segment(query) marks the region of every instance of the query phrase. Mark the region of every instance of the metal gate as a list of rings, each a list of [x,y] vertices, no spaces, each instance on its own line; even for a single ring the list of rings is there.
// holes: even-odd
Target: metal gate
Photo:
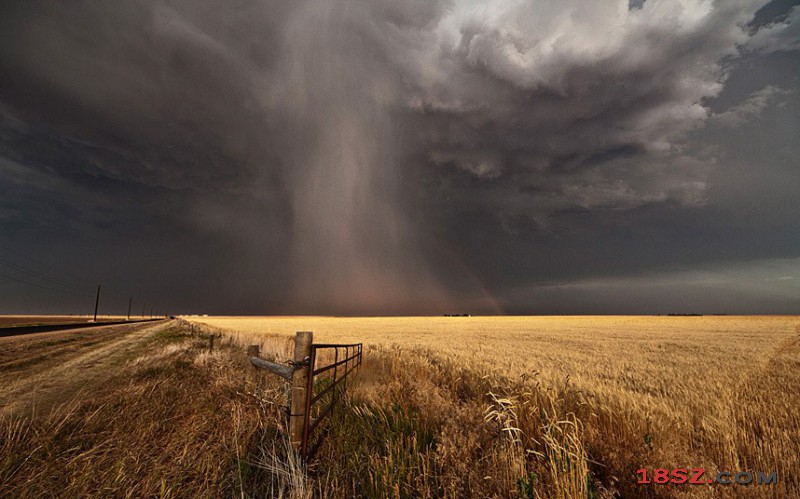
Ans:
[[[313,434],[324,420],[333,413],[336,404],[346,388],[347,378],[352,372],[360,367],[362,359],[362,343],[355,344],[312,344],[309,359],[309,372],[305,394],[306,398],[303,425],[302,443],[300,447],[300,454],[304,457],[312,456],[322,442],[322,436],[313,441]]]
[[[301,331],[296,334],[294,342],[294,359],[286,364],[281,364],[259,358],[259,345],[248,346],[248,355],[252,364],[256,367],[266,369],[286,379],[289,384],[287,411],[290,443],[306,459],[315,452],[322,440],[322,434],[314,440],[313,435],[323,421],[333,413],[335,406],[346,388],[348,375],[360,368],[362,360],[362,343],[350,344],[313,344],[313,332]]]

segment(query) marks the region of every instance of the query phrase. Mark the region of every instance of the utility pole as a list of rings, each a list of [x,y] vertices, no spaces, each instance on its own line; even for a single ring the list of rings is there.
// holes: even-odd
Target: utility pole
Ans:
[[[130,297],[129,300],[129,305],[128,309],[127,320],[130,320],[131,311],[132,301],[132,297]]]
[[[94,320],[92,321],[96,322],[97,320],[97,316],[99,304],[100,292],[101,288],[100,284],[98,284],[97,289],[96,300],[94,312]]]

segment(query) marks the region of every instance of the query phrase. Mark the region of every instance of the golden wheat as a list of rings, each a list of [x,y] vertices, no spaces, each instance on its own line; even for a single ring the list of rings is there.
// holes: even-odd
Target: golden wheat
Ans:
[[[395,355],[400,363],[414,355],[423,355],[482,374],[518,380],[516,399],[496,399],[485,404],[489,415],[512,438],[520,427],[539,436],[527,451],[537,453],[536,445],[547,445],[573,453],[582,467],[592,463],[596,474],[604,474],[601,485],[634,494],[643,492],[632,486],[637,468],[701,467],[710,471],[779,471],[779,486],[729,489],[663,487],[655,492],[666,497],[693,496],[799,494],[797,471],[800,467],[800,418],[795,408],[800,405],[800,320],[796,317],[418,317],[412,318],[246,317],[206,317],[189,319],[226,332],[242,345],[260,343],[280,357],[288,358],[290,336],[297,330],[313,330],[317,342],[365,342],[367,355]],[[557,474],[557,463],[551,463],[550,496],[585,495],[584,469]],[[517,477],[524,469],[524,462],[507,454],[507,463]],[[438,379],[431,384],[450,385],[457,380]],[[522,403],[537,408],[522,415]],[[531,397],[534,391],[559,395]],[[549,409],[556,413],[540,417]]]

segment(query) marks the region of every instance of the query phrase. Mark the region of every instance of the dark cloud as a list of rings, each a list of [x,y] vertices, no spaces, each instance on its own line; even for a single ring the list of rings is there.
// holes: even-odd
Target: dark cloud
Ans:
[[[0,231],[1,243],[82,270],[91,281],[102,279],[178,308],[235,313],[395,313],[448,311],[466,307],[477,311],[580,310],[586,301],[538,306],[536,286],[593,279],[622,279],[685,268],[798,256],[800,245],[789,222],[797,187],[796,146],[773,147],[796,130],[797,82],[780,68],[798,61],[798,10],[792,2],[571,2],[400,2],[387,0],[364,2],[206,2],[5,2],[0,13]],[[41,296],[16,297],[14,307],[43,302]],[[763,64],[760,80],[741,67]],[[763,123],[781,127],[781,133],[764,133]],[[765,220],[756,204],[762,197],[768,207]],[[743,209],[732,202],[738,197],[754,204]],[[666,304],[677,292],[661,287]],[[647,303],[637,302],[630,311],[646,311]],[[4,294],[19,288],[3,282]]]
[[[800,1],[796,0],[771,0],[756,11],[748,26],[754,31],[771,24],[782,23],[786,21],[792,8],[800,5]]]

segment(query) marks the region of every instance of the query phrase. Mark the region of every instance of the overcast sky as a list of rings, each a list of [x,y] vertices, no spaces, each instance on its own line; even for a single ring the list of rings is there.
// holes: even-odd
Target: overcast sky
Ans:
[[[800,313],[800,0],[409,1],[401,0],[68,1],[7,0],[0,3],[0,313],[88,313],[94,306],[94,286],[102,282],[101,312],[124,312],[132,295],[134,312],[153,306],[172,313],[249,314],[628,313]]]

